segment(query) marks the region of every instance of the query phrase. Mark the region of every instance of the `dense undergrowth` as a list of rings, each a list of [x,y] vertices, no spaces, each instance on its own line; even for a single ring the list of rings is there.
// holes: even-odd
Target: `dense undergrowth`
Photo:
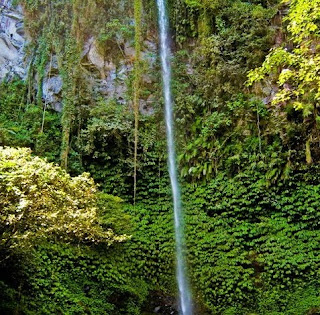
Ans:
[[[186,222],[189,270],[197,313],[202,314],[318,314],[320,310],[320,257],[319,208],[320,204],[318,86],[319,1],[270,1],[170,0],[169,4],[174,50],[173,64],[174,78],[172,85],[176,102],[177,140]],[[10,246],[19,225],[10,225],[21,198],[10,198],[18,191],[26,192],[44,189],[43,184],[36,188],[30,179],[23,187],[16,181],[3,181],[12,165],[0,160],[1,231],[7,238],[2,237],[0,267],[0,312],[6,314],[143,314],[152,311],[152,297],[165,301],[176,295],[172,213],[170,189],[166,166],[165,144],[160,83],[150,86],[139,81],[139,95],[154,95],[154,115],[139,117],[139,142],[135,138],[135,117],[131,106],[135,90],[134,76],[128,78],[127,106],[105,98],[87,84],[90,72],[80,54],[82,44],[89,35],[98,37],[100,53],[116,62],[122,59],[121,45],[125,41],[134,41],[133,5],[126,1],[38,1],[24,0],[27,27],[33,39],[28,49],[32,64],[27,81],[3,81],[0,88],[0,146],[30,147],[33,154],[60,165],[73,175],[89,172],[101,191],[95,191],[95,225],[89,227],[98,232],[113,231],[115,238],[112,244],[83,242],[80,237],[57,237],[55,233],[47,235],[32,220],[20,231],[22,236],[36,229],[42,237],[33,238],[24,246]],[[62,114],[46,107],[41,95],[43,80],[53,54],[59,59],[57,71],[64,80]],[[155,33],[155,4],[146,0],[143,4],[142,33]],[[71,178],[59,169],[57,187],[63,188]],[[17,163],[15,171],[28,177],[31,173]],[[137,170],[136,202],[133,207],[134,174]],[[28,161],[35,166],[40,162],[29,156]],[[117,236],[126,234],[126,240],[118,243]],[[49,211],[42,215],[44,220],[53,214]],[[43,208],[35,207],[35,214],[42,213]],[[70,195],[74,199],[81,198],[80,194]]]
[[[184,204],[187,214],[188,258],[196,300],[201,314],[213,313],[222,314],[316,314],[319,310],[319,272],[320,258],[319,253],[320,241],[318,229],[319,219],[318,213],[320,180],[315,167],[305,174],[304,170],[292,174],[288,180],[275,183],[270,187],[260,172],[245,171],[233,178],[221,173],[213,180],[195,188],[185,184],[184,195]],[[162,194],[168,198],[158,196],[156,203],[138,203],[136,207],[121,205],[120,200],[110,196],[100,196],[100,222],[104,228],[112,228],[115,232],[131,234],[131,238],[123,243],[110,246],[67,243],[52,239],[46,232],[29,253],[15,247],[10,249],[6,244],[2,244],[2,300],[1,309],[9,313],[14,311],[29,314],[71,313],[76,314],[140,314],[147,303],[147,294],[151,292],[166,296],[175,293],[174,268],[174,249],[171,211],[167,186],[162,185]],[[7,276],[14,272],[15,277]]]
[[[280,181],[267,189],[265,180],[259,172],[246,171],[230,179],[224,174],[218,175],[215,180],[186,194],[192,201],[186,203],[188,214],[189,256],[192,267],[195,286],[199,288],[205,302],[215,313],[236,314],[298,314],[317,313],[319,309],[319,267],[320,259],[318,251],[320,241],[318,228],[319,218],[317,209],[319,202],[319,178],[306,175],[302,172],[295,174],[285,182]],[[309,171],[318,172],[314,169]]]

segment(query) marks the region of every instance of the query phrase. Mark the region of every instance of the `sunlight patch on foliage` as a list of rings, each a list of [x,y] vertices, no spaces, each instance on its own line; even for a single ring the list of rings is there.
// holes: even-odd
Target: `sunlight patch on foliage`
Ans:
[[[120,242],[127,239],[127,235],[115,235],[111,229],[105,230],[101,227],[97,213],[97,190],[93,181],[87,173],[73,178],[59,167],[49,163],[40,158],[31,156],[31,150],[25,148],[17,149],[6,147],[0,147],[0,227],[2,231],[1,244],[12,247],[31,245],[36,239],[44,239],[52,237],[69,242],[100,243],[102,242],[110,245],[115,242]]]

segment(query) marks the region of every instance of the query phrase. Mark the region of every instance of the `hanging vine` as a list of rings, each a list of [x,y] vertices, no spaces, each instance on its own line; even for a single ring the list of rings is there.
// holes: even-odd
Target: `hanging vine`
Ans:
[[[141,51],[142,33],[141,29],[142,9],[142,0],[135,0],[134,3],[135,32],[135,54],[134,71],[133,94],[133,102],[134,118],[135,122],[134,127],[134,204],[136,200],[137,180],[138,141],[139,115],[139,103],[141,88],[141,77],[142,73],[141,68],[142,70],[141,59]]]
[[[70,150],[70,136],[73,122],[75,118],[77,98],[79,94],[78,88],[81,77],[80,63],[81,47],[81,42],[79,32],[79,16],[77,10],[79,5],[77,0],[72,4],[72,21],[70,33],[66,40],[65,46],[64,57],[62,64],[63,90],[64,94],[63,98],[64,102],[62,120],[62,137],[61,160],[61,166],[66,169],[68,168],[68,158]]]

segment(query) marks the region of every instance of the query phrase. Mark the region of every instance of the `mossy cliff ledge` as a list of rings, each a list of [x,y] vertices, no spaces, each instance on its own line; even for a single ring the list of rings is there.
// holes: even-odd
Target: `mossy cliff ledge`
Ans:
[[[126,11],[125,19],[122,14],[128,7],[125,0],[115,4],[117,8],[103,19],[99,10],[104,10],[98,5],[90,4],[95,8],[88,13],[96,24],[91,30],[84,17],[80,22],[79,12],[71,12],[72,18],[68,17],[64,20],[62,15],[60,21],[38,20],[40,14],[58,17],[60,7],[57,3],[48,1],[42,4],[30,1],[9,1],[1,0],[0,5],[0,81],[16,79],[28,80],[31,95],[39,99],[48,106],[58,111],[62,111],[64,82],[63,73],[63,64],[72,59],[71,63],[80,69],[82,80],[86,90],[105,99],[112,99],[121,104],[130,104],[132,86],[133,67],[135,59],[134,38],[134,26],[133,11]],[[141,57],[144,63],[145,74],[142,79],[147,86],[156,83],[157,38],[154,31],[148,31],[143,40]],[[73,19],[78,19],[77,32],[69,34],[74,43],[75,48],[71,55],[62,54],[60,45],[66,45],[66,34],[59,34],[59,27],[72,28]],[[153,113],[152,105],[154,97],[149,93],[146,95],[142,95],[140,101],[140,110],[142,114],[149,115]],[[71,2],[63,0],[66,11],[71,8]],[[44,35],[44,31],[49,33]]]
[[[158,38],[156,3],[152,0],[0,0],[0,70],[0,314],[29,315],[40,314],[144,315],[177,313],[172,198],[167,167],[167,150]],[[320,311],[320,54],[320,0],[166,0],[169,15],[172,76],[171,84],[174,102],[174,117],[179,177],[185,216],[187,261],[196,315],[317,315]],[[109,231],[107,242],[90,242],[85,234],[103,236]],[[12,245],[28,240],[25,247]]]

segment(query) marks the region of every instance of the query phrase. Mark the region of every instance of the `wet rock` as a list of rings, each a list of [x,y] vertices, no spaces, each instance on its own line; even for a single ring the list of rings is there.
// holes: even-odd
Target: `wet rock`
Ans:
[[[111,56],[104,56],[99,49],[96,39],[92,36],[85,41],[81,54],[82,66],[86,69],[85,76],[89,86],[96,92],[102,95],[107,99],[112,98],[121,104],[127,104],[130,97],[128,94],[128,84],[130,76],[132,72],[135,58],[134,40],[125,40],[121,41],[121,51],[115,60]],[[29,35],[25,32],[23,23],[24,15],[22,6],[12,6],[12,0],[0,0],[0,81],[5,78],[9,80],[18,77],[22,79],[26,79],[28,66],[30,61],[25,59],[24,46],[30,41]],[[52,55],[45,68],[45,73],[42,88],[43,101],[50,107],[58,111],[62,111],[62,91],[63,85],[62,78],[59,74],[59,68],[57,56]],[[142,82],[152,90],[152,85],[158,79],[153,70],[157,60],[157,40],[151,36],[147,36],[149,37],[143,42],[141,55],[142,59],[146,61],[148,71],[143,74]],[[151,115],[154,113],[153,100],[149,98],[145,100],[140,100],[140,110],[142,115]],[[38,87],[38,82],[39,78],[36,72],[32,85],[35,91]]]
[[[153,67],[155,64],[157,60],[158,55],[158,51],[157,47],[156,40],[151,40],[151,39],[143,42],[143,46],[144,48],[142,52],[142,59],[146,61],[149,65],[151,67]]]
[[[194,75],[194,71],[193,66],[189,63],[187,63],[186,66],[186,73],[189,75]]]
[[[149,40],[145,40],[143,43],[146,50],[152,52],[157,52],[157,47],[156,40],[154,39],[147,39]]]
[[[135,52],[134,43],[132,42],[125,42],[124,45],[124,53],[126,57],[130,60],[134,60],[135,56]]]
[[[152,105],[153,105],[154,101],[151,96],[146,100],[140,100],[139,110],[141,114],[146,116],[150,116],[154,114],[154,109]]]
[[[177,315],[178,313],[177,307],[178,308],[177,302],[175,297],[162,295],[160,292],[151,292],[148,302],[148,305],[145,305],[145,311],[148,313],[160,314],[165,315]]]
[[[152,76],[149,74],[143,74],[142,77],[143,82],[149,84],[153,83],[153,81],[154,81]]]
[[[59,76],[55,76],[53,77],[45,78],[43,84],[42,89],[44,102],[50,105],[55,110],[60,112],[62,109],[61,99],[61,95],[63,84],[62,78]]]
[[[100,54],[99,53],[97,45],[95,41],[92,41],[91,46],[90,44],[89,49],[87,55],[89,61],[100,71],[102,78],[105,78],[105,62],[104,57]]]
[[[98,81],[98,91],[102,94],[107,98],[111,98],[115,99],[120,103],[124,104],[125,102],[127,91],[127,81],[129,73],[133,69],[121,63],[118,67],[111,63],[108,63],[106,70],[106,79]]]
[[[92,44],[93,44],[94,40],[93,36],[92,38],[91,36],[84,44],[83,49],[81,53],[81,58],[82,58],[88,54]]]
[[[0,58],[4,59],[2,60],[7,60],[8,62],[13,61],[18,57],[18,51],[12,44],[6,35],[0,34]]]
[[[50,61],[46,66],[45,71],[45,75],[48,76],[52,76],[53,74],[57,74],[58,72],[59,67],[58,66],[58,59],[56,55],[52,55],[50,59]]]
[[[278,91],[278,87],[274,85],[270,84],[265,84],[267,85],[263,86],[262,91],[263,95],[265,95],[265,96],[262,100],[265,105],[270,104],[274,98],[276,94]]]
[[[14,7],[11,1],[0,0],[0,81],[5,78],[10,79],[17,76],[23,79],[26,75],[26,68],[24,51],[24,47],[27,40],[24,32],[23,23],[23,13],[21,5]]]
[[[156,308],[155,306],[154,313],[159,313],[160,309],[161,311],[161,306],[157,306]]]

